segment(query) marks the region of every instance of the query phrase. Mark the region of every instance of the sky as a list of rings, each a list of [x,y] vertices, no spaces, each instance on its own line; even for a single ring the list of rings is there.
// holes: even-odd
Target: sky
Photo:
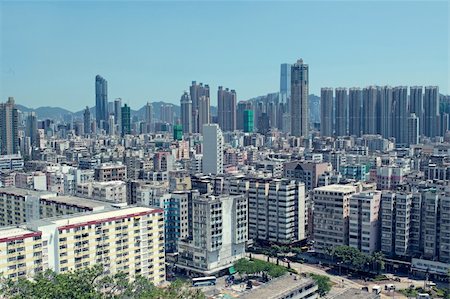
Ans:
[[[178,102],[193,80],[211,85],[211,104],[216,104],[218,85],[234,89],[240,101],[279,90],[280,63],[293,63],[301,57],[310,67],[310,93],[319,94],[321,87],[346,87],[375,85],[439,85],[441,93],[450,94],[450,66],[449,1],[184,1],[180,2],[168,1],[0,1],[0,101],[5,102],[9,96],[15,97],[16,103],[35,108],[42,106],[57,106],[76,111],[95,104],[95,77],[98,73],[108,81],[108,95],[110,102],[118,97],[135,109],[150,101]]]

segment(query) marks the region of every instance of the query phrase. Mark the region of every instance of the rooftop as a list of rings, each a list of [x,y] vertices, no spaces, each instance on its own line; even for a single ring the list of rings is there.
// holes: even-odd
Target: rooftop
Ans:
[[[344,185],[335,184],[331,185],[320,187],[313,189],[316,191],[336,192],[348,193],[349,192],[356,192],[356,187],[351,185]]]
[[[32,233],[34,233],[35,232],[21,227],[3,227],[5,228],[0,228],[0,239],[10,238],[27,234]]]
[[[34,197],[48,196],[46,197],[56,196],[56,193],[45,191],[38,191],[29,189],[25,189],[13,187],[3,187],[1,188],[0,189],[0,193],[4,193],[13,194],[19,196],[36,196]]]
[[[42,199],[46,200],[46,201],[58,203],[75,206],[79,207],[92,208],[103,207],[109,203],[104,202],[91,200],[89,199],[72,196],[43,196]]]
[[[246,299],[259,299],[263,298],[266,299],[270,299],[281,298],[284,293],[297,289],[301,288],[307,285],[313,284],[315,282],[309,278],[303,278],[295,280],[296,275],[291,275],[287,274],[272,280],[246,293],[242,294],[239,298]]]
[[[359,289],[351,288],[340,294],[332,298],[335,299],[375,299],[380,298],[380,295],[379,295],[365,291]]]

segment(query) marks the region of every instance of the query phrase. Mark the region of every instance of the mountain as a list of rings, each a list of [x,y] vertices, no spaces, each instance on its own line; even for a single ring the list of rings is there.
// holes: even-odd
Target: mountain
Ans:
[[[54,119],[62,119],[65,117],[64,116],[73,114],[72,112],[63,108],[57,107],[51,107],[47,106],[43,107],[39,107],[35,109],[26,107],[25,106],[16,104],[17,109],[22,112],[26,114],[31,112],[35,112],[39,120],[40,119],[45,119],[49,118]]]

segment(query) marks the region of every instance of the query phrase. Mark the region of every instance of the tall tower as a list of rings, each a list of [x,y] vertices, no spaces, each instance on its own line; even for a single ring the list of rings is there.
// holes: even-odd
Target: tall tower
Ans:
[[[236,121],[236,126],[237,130],[244,130],[244,122],[245,124],[244,118],[244,114],[245,110],[251,110],[252,108],[252,103],[249,101],[241,101],[237,104]],[[252,116],[253,114],[253,109],[252,111]]]
[[[440,100],[439,89],[437,86],[425,86],[424,101],[424,135],[428,137],[434,137],[438,135],[439,104]]]
[[[425,133],[423,132],[424,122],[424,112],[423,91],[423,87],[421,86],[413,86],[411,87],[410,88],[410,113],[414,113],[417,118],[418,118],[419,124],[419,135]]]
[[[363,89],[363,101],[362,126],[363,134],[377,134],[377,110],[378,90],[378,86],[370,86]]]
[[[408,117],[410,116],[409,111],[409,107],[407,90],[407,86],[399,86],[394,88],[393,93],[393,135],[396,139],[396,145],[402,147],[408,147]]]
[[[85,134],[91,134],[91,115],[90,110],[88,106],[87,105],[83,113],[84,125],[84,130]]]
[[[218,92],[218,121],[220,128],[224,131],[236,131],[236,105],[237,103],[235,90],[223,89],[223,87],[219,85]]]
[[[120,134],[121,132],[122,125],[121,124],[122,119],[121,114],[122,102],[121,98],[117,98],[114,102],[114,113],[115,119],[114,117],[115,122],[115,126],[116,124],[118,128],[118,132],[116,133]]]
[[[291,67],[291,103],[290,107],[291,121],[291,135],[299,137],[309,137],[309,125],[308,102],[309,78],[309,68],[307,64],[304,64],[302,59],[300,59]]]
[[[335,93],[335,135],[338,136],[348,136],[348,97],[346,88],[336,88]]]
[[[413,113],[411,113],[407,120],[408,130],[408,145],[412,145],[420,143],[419,142],[419,118]]]
[[[147,103],[145,107],[145,121],[146,133],[150,133],[152,132],[153,116],[153,108],[152,103],[148,102]]]
[[[17,154],[19,150],[18,137],[18,111],[15,106],[14,97],[9,97],[7,103],[0,103],[0,154],[3,155]]]
[[[389,138],[393,137],[393,131],[392,133],[393,125],[393,88],[389,86],[385,86],[380,89],[380,133],[383,138]]]
[[[280,88],[281,102],[283,103],[287,103],[291,95],[291,64],[283,63],[280,68]]]
[[[123,137],[125,135],[127,134],[131,134],[131,112],[130,107],[125,104],[121,109],[121,113],[122,121],[121,119],[122,125],[122,129],[121,133]]]
[[[183,132],[188,134],[192,133],[192,124],[193,126],[192,119],[192,102],[190,97],[188,93],[185,91],[181,97],[180,101],[181,107],[181,121]]]
[[[190,95],[192,102],[192,109],[193,129],[192,129],[194,133],[201,133],[203,124],[210,124],[210,92],[209,85],[204,85],[201,83],[197,84],[196,81],[192,81],[192,85],[190,87]]]
[[[26,121],[26,125],[25,136],[30,138],[30,144],[32,147],[36,146],[37,140],[37,135],[38,131],[37,124],[37,118],[35,112],[30,112],[27,117]]]
[[[223,174],[223,137],[222,132],[218,124],[204,124],[202,129],[203,133],[203,157],[202,161],[203,167],[203,173],[208,174]]]
[[[356,136],[361,136],[362,126],[361,118],[362,114],[362,92],[360,88],[349,88],[349,134]]]
[[[333,134],[333,89],[327,87],[321,88],[320,111],[321,118],[320,121],[321,135],[329,137],[334,135]]]
[[[99,75],[97,75],[95,79],[96,102],[96,118],[97,126],[101,129],[106,129],[107,123],[109,118],[108,107],[107,86],[107,82],[104,78]]]

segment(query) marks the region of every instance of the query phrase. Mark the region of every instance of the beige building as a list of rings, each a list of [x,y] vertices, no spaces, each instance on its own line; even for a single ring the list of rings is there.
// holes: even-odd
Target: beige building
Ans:
[[[113,274],[121,271],[125,273],[132,279],[137,275],[142,275],[158,286],[165,281],[164,230],[163,210],[143,207],[126,207],[122,208],[110,208],[106,210],[85,215],[72,215],[40,220],[32,221],[20,228],[16,227],[8,227],[0,230],[0,250],[4,253],[0,257],[0,272],[6,277],[14,279],[19,277],[30,278],[36,273],[50,269],[58,273],[74,270],[98,264],[102,264],[107,272]]]
[[[96,200],[108,202],[121,203],[127,202],[126,182],[120,181],[108,181],[106,182],[90,182],[79,184],[77,186],[76,194],[77,196],[91,199]]]
[[[356,193],[356,187],[348,185],[327,185],[329,186],[319,187],[314,189],[313,202],[314,202],[313,221],[313,238],[315,242],[315,248],[316,252],[324,254],[328,253],[328,250],[336,246],[343,245],[348,245],[349,233],[350,197]]]
[[[127,177],[127,172],[126,167],[125,165],[117,164],[112,164],[106,163],[101,165],[100,165],[95,168],[94,176],[96,181],[103,182],[115,181],[120,180],[125,180]]]

